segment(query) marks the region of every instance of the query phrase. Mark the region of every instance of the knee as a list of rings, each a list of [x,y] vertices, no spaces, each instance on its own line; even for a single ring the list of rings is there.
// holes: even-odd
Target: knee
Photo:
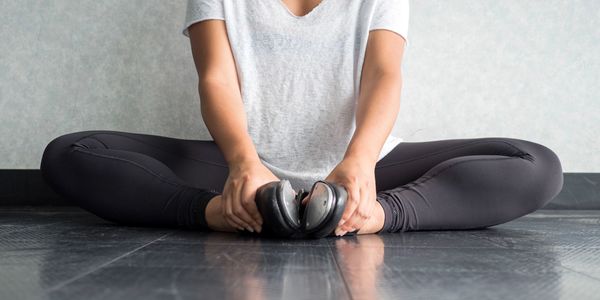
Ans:
[[[44,148],[40,162],[40,170],[44,180],[53,187],[57,186],[59,180],[67,174],[60,174],[61,170],[68,169],[68,153],[72,150],[72,146],[75,142],[92,133],[92,131],[80,131],[61,135],[51,140]]]
[[[522,150],[527,154],[523,157],[531,162],[532,171],[530,181],[530,186],[528,198],[536,209],[542,208],[559,194],[562,189],[564,181],[563,171],[561,162],[557,154],[549,148],[541,144],[529,141],[521,141]]]

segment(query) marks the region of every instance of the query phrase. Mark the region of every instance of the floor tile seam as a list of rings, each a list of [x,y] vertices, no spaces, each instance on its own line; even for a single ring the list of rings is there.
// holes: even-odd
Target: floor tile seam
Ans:
[[[566,266],[564,266],[562,262],[558,262],[558,263],[553,265],[557,265],[562,269],[582,275],[583,275],[596,281],[600,281],[600,278],[597,278],[589,274],[579,271],[573,269]],[[524,259],[529,259],[533,257],[534,258],[536,257],[535,253],[528,252],[524,251],[520,251],[516,253],[513,254],[521,257]],[[542,272],[537,271],[539,272],[537,273],[546,273],[546,271]],[[518,250],[527,250],[529,249],[516,249]],[[507,248],[510,249],[515,249],[517,248]]]
[[[5,235],[21,231],[38,228],[41,227],[53,226],[59,224],[68,224],[70,223],[74,225],[83,225],[87,226],[91,225],[95,225],[97,223],[91,223],[93,224],[87,223],[80,223],[81,220],[74,220],[70,219],[72,220],[65,220],[52,223],[36,225],[34,225],[27,227],[13,230],[6,232],[0,233],[0,240],[4,234]],[[8,225],[12,225],[14,224],[10,224]],[[18,226],[20,225],[15,225]]]
[[[565,266],[561,263],[560,262],[559,266],[564,269],[577,274],[582,275],[591,279],[595,281],[596,281],[600,282],[600,278],[594,276],[584,272],[572,269],[572,268]]]
[[[580,214],[583,216],[589,216],[592,214],[600,213],[600,209],[539,209],[523,217],[529,217],[536,218],[545,217],[549,215],[555,216],[558,215],[562,216],[565,215],[569,215],[576,214],[579,212],[583,212],[585,213]],[[590,212],[590,214],[586,214],[585,212]]]
[[[134,253],[139,250],[148,246],[152,244],[158,240],[172,233],[167,233],[163,235],[134,249],[118,256],[108,261],[79,274],[49,288],[45,289],[44,292],[48,293],[61,288],[84,277],[113,263],[121,259]]]
[[[531,248],[518,246],[519,247],[513,247],[501,244],[494,241],[485,237],[481,237],[479,238],[484,239],[492,243],[498,245],[498,247],[503,249],[510,250],[528,250]],[[549,251],[553,251],[553,249],[578,249],[582,247],[581,245],[573,246],[560,246],[546,245],[541,247],[541,248],[546,250]],[[586,248],[591,249],[600,249],[600,245],[598,246],[585,246]],[[461,249],[464,248],[474,248],[472,247],[460,247]],[[479,247],[484,249],[487,247]]]
[[[425,248],[434,249],[494,249],[513,250],[511,249],[520,250],[526,250],[529,248],[523,248],[507,247],[506,245],[500,244],[482,237],[475,236],[481,240],[489,241],[491,244],[487,246],[429,246],[407,245],[384,245],[383,248],[394,248],[421,249]],[[236,245],[234,246],[243,245],[247,245],[244,243],[214,243],[192,242],[177,242],[166,240],[161,240],[159,244],[163,245],[188,246],[195,245],[214,245],[225,246]],[[331,245],[300,245],[288,244],[284,245],[280,244],[263,244],[262,247],[270,247],[293,248],[299,247],[302,248],[331,248]],[[549,251],[551,248],[570,249],[576,249],[581,247],[579,246],[548,246]],[[373,246],[363,245],[361,247],[370,248],[379,247],[377,246]],[[595,249],[599,247],[590,247]]]
[[[0,238],[2,238],[2,236],[9,234],[26,230],[34,228],[37,228],[49,226],[58,224],[72,222],[70,221],[61,221],[57,222],[30,226],[23,228],[17,229],[2,233],[0,233]]]
[[[510,247],[506,247],[506,246],[500,243],[494,241],[484,236],[480,236],[476,234],[472,233],[469,232],[468,234],[473,237],[477,239],[485,242],[488,243],[492,246],[492,245],[497,247],[493,249],[499,249],[497,248],[504,249],[511,249]],[[484,248],[486,247],[481,247]]]
[[[236,242],[230,243],[222,242],[224,243],[206,242],[199,241],[195,242],[177,242],[166,240],[161,240],[160,243],[162,245],[207,245],[230,246],[245,246],[250,243]],[[278,244],[261,244],[262,247],[269,247],[292,248],[292,249],[299,248],[329,248],[325,245],[304,245],[284,244],[286,245]]]
[[[338,261],[337,256],[333,248],[331,243],[327,243],[327,245],[333,258],[337,271],[337,273],[341,278],[344,285],[345,290],[350,300],[354,299],[354,298],[349,285],[348,284],[344,274]]]
[[[421,249],[419,250],[428,249],[433,249],[431,250],[438,249],[474,249],[483,250],[487,249],[492,250],[500,250],[498,249],[504,250],[511,249],[509,248],[499,247],[491,245],[492,246],[486,247],[459,247],[449,246],[445,247],[441,246],[434,246],[436,247],[430,246],[386,246],[388,245],[382,247],[385,249],[407,249],[414,250]],[[359,246],[362,248],[380,248],[377,246]]]
[[[521,271],[513,269],[511,270],[495,270],[473,269],[450,269],[452,268],[439,269],[403,268],[402,270],[397,272],[398,276],[405,275],[421,274],[430,276],[443,274],[444,275],[467,275],[504,275],[508,276],[513,275],[519,275],[536,278],[547,278],[550,276],[554,275],[558,276],[575,273],[579,275],[585,275],[585,277],[595,281],[599,281],[598,279],[583,273],[570,270],[564,270],[554,271],[550,270],[540,271]],[[353,269],[354,272],[359,269]]]

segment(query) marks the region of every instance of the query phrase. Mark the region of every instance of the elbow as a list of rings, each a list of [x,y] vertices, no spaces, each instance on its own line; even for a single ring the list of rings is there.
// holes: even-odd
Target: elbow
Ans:
[[[210,87],[227,87],[232,86],[232,84],[226,80],[220,78],[210,77],[203,77],[205,78],[201,78],[198,82],[198,88],[201,90],[205,90]]]
[[[402,74],[401,70],[377,70],[379,71],[374,71],[372,76],[376,79],[382,79],[394,81],[400,83],[402,83]]]
[[[198,84],[200,88],[209,87],[217,87],[232,88],[237,89],[239,88],[239,84],[236,76],[234,75],[218,71],[207,71],[201,73],[201,76],[199,76],[199,84]]]
[[[373,68],[370,70],[365,70],[363,76],[367,82],[378,82],[382,81],[393,82],[401,84],[403,79],[402,72],[400,68],[387,68],[384,67],[380,68]]]
[[[385,86],[389,88],[394,88],[398,91],[401,91],[403,83],[403,79],[401,71],[373,71],[368,74],[365,81],[366,87],[372,89],[376,89],[382,86]]]

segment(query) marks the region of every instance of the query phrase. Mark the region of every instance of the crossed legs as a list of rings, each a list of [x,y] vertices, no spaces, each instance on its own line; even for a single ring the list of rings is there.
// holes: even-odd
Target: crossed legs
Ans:
[[[376,214],[360,233],[424,230],[482,228],[506,222],[536,210],[552,199],[562,188],[563,180],[560,162],[556,154],[544,146],[530,141],[508,138],[486,138],[445,140],[422,142],[405,142],[400,144],[376,164],[377,205]],[[162,226],[235,231],[223,222],[219,222],[220,196],[228,174],[228,166],[217,145],[210,140],[186,140],[153,135],[105,130],[95,130],[70,133],[57,137],[47,145],[40,163],[43,177],[55,191],[77,205],[105,219],[126,225],[143,226]]]

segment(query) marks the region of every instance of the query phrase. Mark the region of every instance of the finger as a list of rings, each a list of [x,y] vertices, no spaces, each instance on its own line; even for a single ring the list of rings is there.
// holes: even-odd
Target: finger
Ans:
[[[348,201],[340,222],[338,223],[338,227],[340,227],[351,217],[358,206],[360,199],[359,189],[357,185],[353,184],[352,183],[349,187],[348,194]]]
[[[251,217],[257,228],[261,226],[263,222],[262,217],[257,207],[256,200],[256,190],[254,190],[254,191],[250,193],[248,198],[245,198],[248,200],[242,202],[243,207],[245,208],[247,212]],[[258,232],[258,228],[257,229]]]
[[[231,206],[230,207],[228,213],[228,218],[234,223],[236,228],[242,231],[246,230],[249,226],[245,222],[235,215],[235,214]]]
[[[246,208],[247,202],[251,201],[250,197],[252,192],[249,193],[248,185],[247,183],[242,186],[239,200],[233,204],[233,209],[235,214],[247,224],[249,225],[248,230],[252,232],[258,231],[259,225],[249,213]]]
[[[302,200],[302,204],[305,205],[306,205],[306,202],[307,204],[312,194],[312,189]]]
[[[356,207],[352,213],[346,220],[343,224],[339,226],[339,230],[342,235],[349,231],[350,231],[354,230],[357,220],[361,219],[360,218],[359,215],[359,211],[358,209],[363,207],[364,205],[364,197],[364,188],[360,186],[359,191],[359,200]]]
[[[224,190],[223,199],[223,210],[222,208],[224,218],[230,225],[231,226],[238,229],[239,230],[244,230],[242,226],[233,218],[232,217],[233,213],[231,207],[231,189],[228,189],[226,194]]]
[[[226,211],[226,215],[231,222],[232,223],[233,223],[235,227],[242,231],[244,231],[246,226],[242,220],[237,217],[233,211],[233,204],[236,200],[235,201],[235,197],[230,197],[227,203]],[[229,195],[233,196],[237,195],[236,192],[238,191],[237,187],[233,186],[232,190]]]
[[[238,194],[238,198],[232,201],[232,210],[234,215],[248,231],[254,231],[252,223],[253,223],[253,220],[242,205],[242,201],[244,201],[244,189],[245,185],[243,183],[237,190]]]
[[[368,191],[366,187],[361,190],[361,200],[358,207],[353,215],[346,223],[346,224],[341,228],[347,232],[350,232],[362,228],[368,219],[371,213],[372,208],[374,203],[369,198],[370,191]]]

